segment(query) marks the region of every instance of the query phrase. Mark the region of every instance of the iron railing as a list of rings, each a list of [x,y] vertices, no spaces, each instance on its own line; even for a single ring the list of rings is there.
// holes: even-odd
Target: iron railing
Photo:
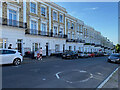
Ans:
[[[22,22],[18,21],[5,18],[0,18],[0,24],[8,26],[10,26],[22,28],[27,28],[27,23]]]
[[[25,32],[25,34],[31,35],[44,36],[50,37],[61,38],[67,38],[67,35],[63,34],[59,34],[50,32],[46,32],[37,30],[30,29],[26,29]]]
[[[85,40],[73,39],[67,39],[66,42],[72,42],[81,43],[85,43]]]
[[[103,45],[99,44],[96,44],[95,47],[101,47]]]
[[[95,46],[95,43],[91,43],[91,46]]]

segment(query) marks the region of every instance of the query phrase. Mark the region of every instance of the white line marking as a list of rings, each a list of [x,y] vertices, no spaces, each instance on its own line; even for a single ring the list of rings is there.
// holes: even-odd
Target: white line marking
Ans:
[[[118,70],[120,67],[119,67],[113,71],[112,74],[109,75],[106,80],[105,80],[96,88],[101,88],[106,84],[116,71],[118,71]]]
[[[90,77],[88,77],[88,78],[84,80],[78,81],[77,82],[85,82],[92,78],[93,78],[93,74],[90,73]],[[88,71],[80,70],[71,70],[73,71],[77,71],[81,73],[86,73]],[[57,79],[61,79],[60,78],[59,74],[64,72],[65,71],[56,73],[56,75]],[[75,82],[73,82],[62,79],[65,81],[69,83],[77,83]]]
[[[57,74],[56,72],[56,76],[59,80],[60,79],[59,74],[62,72],[58,72]]]

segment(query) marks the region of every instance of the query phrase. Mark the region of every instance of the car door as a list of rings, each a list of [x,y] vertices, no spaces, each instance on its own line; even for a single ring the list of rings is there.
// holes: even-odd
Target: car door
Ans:
[[[13,63],[13,58],[14,60],[15,54],[17,52],[10,50],[3,50],[3,56],[2,54],[3,60],[3,64]]]

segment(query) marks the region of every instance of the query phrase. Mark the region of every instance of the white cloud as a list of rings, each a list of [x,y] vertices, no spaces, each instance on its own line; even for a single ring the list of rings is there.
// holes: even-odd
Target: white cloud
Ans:
[[[99,8],[97,7],[93,7],[91,8],[86,8],[82,10],[97,10]]]

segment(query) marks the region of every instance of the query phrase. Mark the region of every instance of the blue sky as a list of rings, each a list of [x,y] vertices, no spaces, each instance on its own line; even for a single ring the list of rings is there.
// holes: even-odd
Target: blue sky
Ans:
[[[80,19],[80,20],[84,21],[84,23],[93,27],[94,27],[95,30],[100,31],[102,35],[107,37],[112,41],[113,41],[114,44],[117,44],[118,42],[118,3],[116,2],[54,2],[57,4],[65,8],[66,8],[67,12],[71,15],[75,17]]]

